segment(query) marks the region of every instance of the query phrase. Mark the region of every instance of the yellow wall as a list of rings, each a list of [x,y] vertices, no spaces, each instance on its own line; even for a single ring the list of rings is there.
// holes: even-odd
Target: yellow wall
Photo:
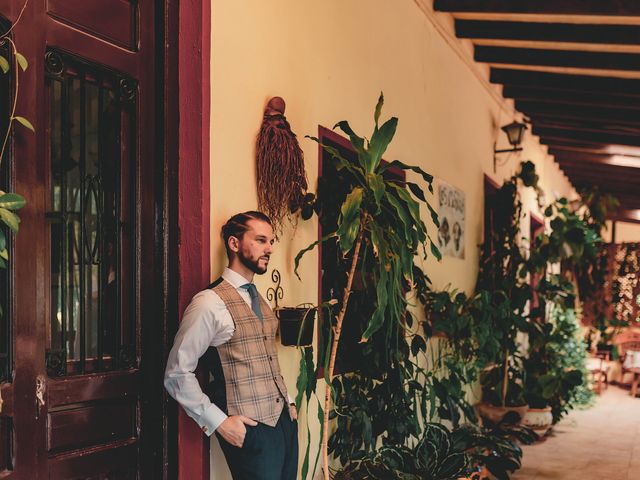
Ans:
[[[616,243],[623,243],[640,242],[640,223],[623,222],[617,221],[615,227],[615,239]],[[603,233],[603,239],[607,242],[611,242],[612,232],[612,224],[609,220],[606,225],[606,229]]]
[[[382,117],[399,116],[398,133],[385,157],[415,164],[466,192],[465,260],[446,257],[439,265],[430,261],[426,267],[437,288],[451,285],[469,292],[474,288],[478,261],[478,245],[482,239],[483,177],[485,173],[499,181],[512,173],[520,158],[536,162],[548,200],[557,195],[574,196],[572,188],[534,138],[527,136],[521,156],[514,156],[494,175],[492,164],[494,139],[502,149],[508,146],[499,127],[511,121],[469,68],[443,39],[413,0],[328,0],[313,3],[290,0],[247,0],[239,1],[212,1],[212,92],[211,151],[212,279],[218,276],[225,265],[224,250],[218,234],[221,226],[232,213],[256,208],[254,149],[265,103],[273,96],[281,96],[287,101],[287,117],[304,150],[310,185],[315,188],[318,165],[316,144],[302,138],[307,134],[315,135],[319,124],[329,127],[346,118],[357,132],[371,132],[373,108],[381,89],[386,99]],[[271,265],[283,272],[284,305],[317,301],[317,255],[311,253],[302,264],[302,283],[292,275],[294,253],[317,238],[315,219],[287,231],[275,249]],[[294,392],[297,360],[295,349],[282,347],[279,356],[289,388]],[[212,478],[219,480],[229,478],[216,440],[212,440]],[[256,281],[263,294],[271,282],[267,275]],[[525,195],[525,210],[535,209],[535,201],[530,194]],[[318,425],[312,422],[312,437],[317,439]],[[524,232],[528,231],[528,216],[523,223]]]

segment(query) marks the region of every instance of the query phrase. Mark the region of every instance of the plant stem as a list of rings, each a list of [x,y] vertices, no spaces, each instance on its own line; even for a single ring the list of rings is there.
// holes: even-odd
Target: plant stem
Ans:
[[[505,348],[504,357],[504,368],[502,388],[502,406],[505,407],[506,405],[506,401],[508,385],[508,368],[509,350]]]
[[[19,67],[16,54],[17,50],[15,44],[11,38],[7,37],[3,39],[11,44],[14,61],[14,70],[15,86],[14,95],[12,103],[12,108],[11,112],[7,126],[7,130],[0,151],[0,165],[3,160],[6,146],[10,135],[11,129],[15,114],[17,103],[19,88]]]
[[[337,352],[343,321],[346,313],[348,301],[351,293],[352,282],[355,275],[355,271],[363,238],[365,226],[365,218],[360,222],[360,231],[354,249],[346,286],[343,293],[342,305],[336,320],[336,326],[332,327],[334,331],[327,377],[328,381],[325,387],[325,397],[323,417],[323,424],[322,451],[324,479],[329,480],[328,447],[329,412],[331,405],[331,390],[333,374]]]
[[[25,1],[18,16],[16,20],[6,32],[1,36],[0,35],[0,39],[7,38],[9,34],[15,27],[20,21],[21,18],[27,6],[29,0],[25,0]]]

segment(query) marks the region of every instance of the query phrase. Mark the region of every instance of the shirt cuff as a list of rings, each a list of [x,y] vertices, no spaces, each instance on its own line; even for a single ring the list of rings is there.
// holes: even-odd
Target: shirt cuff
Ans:
[[[226,420],[227,416],[223,411],[214,404],[211,404],[198,419],[198,423],[202,430],[207,436],[211,436],[214,432],[224,420]]]
[[[291,405],[295,405],[295,402],[289,394],[288,392],[287,394],[288,404]]]

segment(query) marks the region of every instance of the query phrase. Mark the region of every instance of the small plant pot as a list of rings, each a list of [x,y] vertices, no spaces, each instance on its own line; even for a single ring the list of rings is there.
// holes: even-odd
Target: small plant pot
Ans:
[[[283,307],[277,309],[275,312],[279,320],[280,328],[280,340],[282,345],[287,346],[307,346],[312,345],[316,308],[300,307]]]
[[[543,436],[549,431],[553,423],[552,407],[546,407],[544,408],[529,408],[526,412],[523,418],[522,424],[534,430],[538,435]]]
[[[508,422],[516,425],[521,423],[524,416],[528,409],[528,405],[516,406],[508,406],[504,407],[500,406],[495,406],[481,401],[476,407],[480,417],[484,420],[494,424],[500,423],[506,415],[512,412],[516,414],[517,421],[513,422]]]

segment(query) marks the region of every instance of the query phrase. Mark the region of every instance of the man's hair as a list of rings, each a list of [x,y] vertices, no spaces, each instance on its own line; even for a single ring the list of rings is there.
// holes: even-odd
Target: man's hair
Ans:
[[[265,222],[272,226],[271,219],[263,213],[258,211],[246,211],[248,212],[239,213],[233,216],[222,226],[221,233],[226,251],[228,257],[230,254],[228,244],[228,240],[231,236],[241,239],[248,228],[247,224],[249,220],[257,220]]]

